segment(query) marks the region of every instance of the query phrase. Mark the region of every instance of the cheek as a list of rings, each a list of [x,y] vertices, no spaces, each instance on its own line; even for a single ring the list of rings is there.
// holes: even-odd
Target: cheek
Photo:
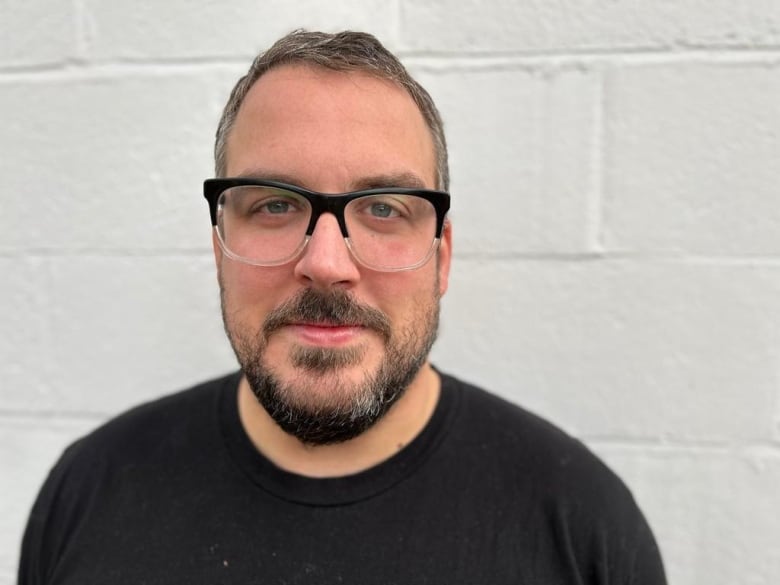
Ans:
[[[437,281],[436,263],[432,261],[425,266],[415,271],[390,273],[377,273],[376,277],[371,280],[370,292],[376,305],[381,310],[387,314],[393,322],[400,324],[419,319],[420,312],[429,310],[431,303],[437,302],[439,295]]]
[[[289,267],[261,268],[244,265],[228,260],[222,264],[221,275],[221,283],[226,309],[235,315],[240,315],[242,320],[257,321],[262,321],[266,313],[283,299],[287,288],[286,283],[292,280]]]

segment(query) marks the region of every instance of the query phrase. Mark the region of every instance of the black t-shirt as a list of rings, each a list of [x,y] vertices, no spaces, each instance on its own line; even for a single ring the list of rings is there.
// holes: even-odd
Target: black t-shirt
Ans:
[[[441,397],[429,424],[414,441],[388,460],[359,474],[317,480],[282,471],[258,453],[241,427],[237,405],[238,373],[140,407],[113,420],[68,448],[49,476],[32,511],[23,543],[19,581],[20,585],[57,584],[331,584],[610,584],[659,585],[665,583],[659,552],[647,524],[622,482],[581,444],[541,419],[484,391],[443,375]]]

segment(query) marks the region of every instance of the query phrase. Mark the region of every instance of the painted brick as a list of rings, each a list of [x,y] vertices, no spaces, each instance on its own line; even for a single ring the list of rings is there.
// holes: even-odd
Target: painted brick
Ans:
[[[626,438],[663,438],[720,442],[771,438],[773,408],[777,385],[778,318],[780,314],[780,271],[776,268],[677,263],[501,261],[465,260],[456,260],[451,277],[452,289],[445,298],[441,338],[434,352],[434,363],[543,414],[580,436]]]
[[[48,404],[32,404],[22,392],[8,397],[4,407],[13,409],[46,408],[51,410],[113,414],[141,402],[237,368],[222,328],[213,258],[209,254],[171,257],[73,256],[46,259],[52,282],[47,294],[51,302],[46,312],[51,338],[46,362]]]
[[[520,252],[580,252],[589,250],[589,210],[594,180],[591,161],[591,147],[596,124],[599,76],[587,70],[575,69],[530,70],[514,67],[489,69],[471,68],[435,69],[411,66],[412,71],[432,95],[442,113],[450,149],[453,199],[451,215],[455,231],[458,252],[500,254]]]
[[[601,445],[596,450],[632,487],[652,526],[665,558],[669,583],[706,583],[714,585],[731,585],[735,583],[749,583],[753,585],[774,585],[780,570],[780,524],[777,520],[777,511],[780,507],[780,452],[767,450],[751,452],[714,452],[691,450],[683,451],[667,448],[647,453],[637,453],[638,449]]]
[[[609,250],[681,252],[715,255],[777,255],[780,251],[780,201],[777,189],[780,179],[780,60],[767,64],[735,63],[693,63],[617,68],[608,85],[608,141],[605,210],[605,245]]]
[[[23,400],[32,407],[46,403],[49,399],[45,392],[46,375],[41,366],[47,362],[48,334],[48,324],[44,316],[46,301],[45,292],[48,282],[43,262],[36,258],[13,257],[0,257],[0,272],[2,279],[0,290],[0,382],[0,410],[7,408],[16,400]]]
[[[599,0],[584,2],[573,0],[553,2],[518,2],[511,0],[435,0],[424,2],[401,0],[401,27],[403,44],[413,50],[443,52],[486,51],[563,52],[567,51],[712,46],[777,46],[780,42],[780,4],[770,0],[738,4],[727,0],[664,0],[655,2]]]
[[[50,66],[61,63],[77,53],[76,15],[73,1],[52,2],[47,0],[0,0],[0,67]]]
[[[65,447],[74,440],[99,424],[100,419],[63,419],[55,416],[34,418],[30,417],[11,417],[3,416],[0,420],[0,475],[0,514],[3,519],[3,529],[0,533],[0,583],[11,585],[17,568],[20,543],[29,512],[40,487],[49,471]]]
[[[283,34],[298,28],[334,31],[347,28],[371,31],[391,47],[396,36],[397,10],[395,3],[376,0],[345,0],[324,5],[313,0],[302,0],[294,3],[272,0],[260,3],[246,0],[227,3],[207,2],[192,3],[186,0],[175,0],[162,3],[146,0],[125,4],[109,4],[96,0],[85,0],[91,26],[87,56],[96,60],[128,59],[132,60],[251,56],[267,47]]]
[[[125,75],[78,78],[44,78],[39,81],[0,84],[0,109],[21,114],[7,119],[0,137],[0,172],[4,178],[5,199],[0,248],[109,249],[209,248],[210,242],[207,206],[202,197],[202,179],[213,175],[212,150],[214,130],[223,104],[217,104],[208,77],[164,72],[158,75]]]
[[[780,388],[778,388],[778,395],[776,399],[775,413],[774,418],[774,439],[775,443],[780,444]]]

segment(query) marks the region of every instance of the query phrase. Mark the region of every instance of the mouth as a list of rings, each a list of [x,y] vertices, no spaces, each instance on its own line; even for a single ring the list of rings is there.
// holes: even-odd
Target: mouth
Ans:
[[[379,310],[358,302],[345,292],[337,291],[327,294],[307,288],[270,312],[263,323],[262,330],[267,340],[277,330],[284,330],[288,336],[292,334],[298,342],[316,345],[342,345],[368,333],[374,333],[380,336],[385,343],[389,342],[392,332],[389,318]]]
[[[366,328],[360,324],[325,322],[295,322],[286,324],[285,328],[301,343],[323,347],[340,347],[356,341],[364,332]]]

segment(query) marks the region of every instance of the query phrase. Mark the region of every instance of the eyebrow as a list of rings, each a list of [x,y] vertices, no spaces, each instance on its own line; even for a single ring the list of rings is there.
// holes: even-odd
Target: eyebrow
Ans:
[[[366,177],[359,179],[353,183],[354,190],[360,190],[376,188],[395,187],[422,189],[426,188],[425,182],[417,175],[411,172],[401,172],[397,173],[383,174]]]
[[[412,172],[402,171],[401,172],[372,175],[355,179],[350,186],[350,191],[357,191],[378,188],[398,187],[416,189],[424,189],[428,188],[422,178]],[[259,168],[254,168],[236,175],[236,178],[251,178],[269,180],[304,187],[299,178],[285,173],[281,173]]]

